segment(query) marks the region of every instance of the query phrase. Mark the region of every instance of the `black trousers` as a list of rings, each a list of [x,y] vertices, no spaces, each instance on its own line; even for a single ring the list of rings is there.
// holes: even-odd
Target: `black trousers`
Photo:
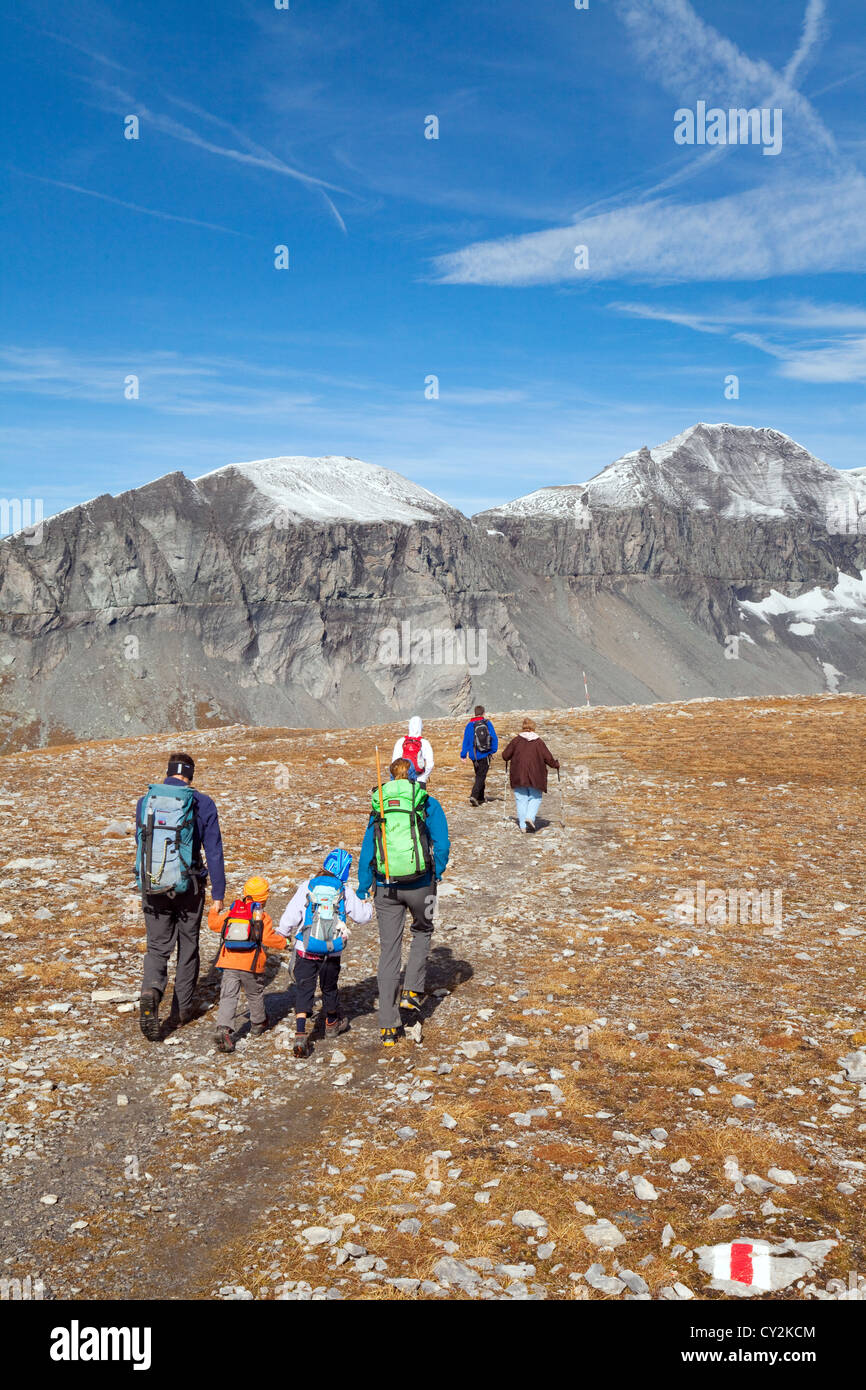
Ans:
[[[199,973],[199,934],[205,901],[204,886],[196,884],[193,888],[172,898],[161,895],[144,896],[143,907],[147,932],[146,952],[143,971],[142,991],[153,991],[160,1000],[165,992],[170,958],[176,947],[177,951],[173,1006],[185,1012],[191,1007]]]
[[[332,1018],[339,1014],[339,997],[338,982],[341,965],[341,954],[331,954],[319,958],[307,956],[295,958],[294,975],[296,989],[295,1002],[295,1013],[309,1016],[313,1010],[317,981],[321,986],[325,1016]]]
[[[472,790],[470,796],[480,802],[485,801],[485,785],[490,763],[490,757],[476,759],[472,759],[473,765],[475,772],[475,777]]]

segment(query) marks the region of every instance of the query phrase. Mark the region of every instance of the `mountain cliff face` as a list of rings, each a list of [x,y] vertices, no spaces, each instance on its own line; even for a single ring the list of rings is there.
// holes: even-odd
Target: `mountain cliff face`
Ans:
[[[192,482],[179,472],[117,497],[104,496],[48,520],[39,537],[17,536],[0,543],[0,738],[5,746],[232,723],[319,726],[387,719],[397,714],[462,712],[479,697],[489,708],[583,703],[583,670],[594,702],[612,703],[692,696],[863,689],[866,678],[866,537],[858,530],[866,485],[858,471],[843,475],[776,431],[700,425],[659,448],[625,455],[584,485],[544,489],[470,519],[398,474],[350,459],[280,459],[228,466]]]

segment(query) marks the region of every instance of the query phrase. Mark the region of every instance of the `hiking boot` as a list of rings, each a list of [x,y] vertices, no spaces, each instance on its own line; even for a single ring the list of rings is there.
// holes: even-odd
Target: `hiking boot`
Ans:
[[[158,1014],[159,1000],[156,994],[151,991],[141,992],[140,999],[140,1024],[141,1032],[148,1041],[154,1042],[160,1040],[160,1028]]]
[[[527,821],[526,826],[526,833],[535,833],[537,828],[534,821]]]
[[[296,1058],[303,1058],[311,1055],[312,1049],[309,1039],[304,1035],[296,1035],[296,1040],[293,1047],[293,1056]]]
[[[226,1027],[221,1027],[217,1029],[215,1037],[216,1049],[222,1053],[233,1053],[235,1050],[234,1038],[231,1029]]]
[[[380,1029],[380,1033],[382,1046],[387,1048],[396,1046],[398,1031],[396,1027]]]
[[[412,1012],[420,1012],[425,997],[417,991],[403,990],[401,994],[400,1004],[400,1008]]]
[[[480,803],[474,796],[470,796],[469,800],[469,804],[474,807],[477,807]]]
[[[349,1026],[348,1019],[341,1017],[331,1022],[325,1021],[325,1035],[326,1039],[332,1040],[348,1030]]]
[[[269,1029],[269,1022],[266,1018],[263,1022],[251,1022],[250,1035],[252,1037],[258,1037],[264,1034]]]

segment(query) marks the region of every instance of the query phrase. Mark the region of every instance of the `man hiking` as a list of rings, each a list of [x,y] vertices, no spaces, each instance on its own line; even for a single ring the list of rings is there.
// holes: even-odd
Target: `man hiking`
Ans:
[[[491,759],[498,749],[498,738],[492,722],[485,718],[485,711],[483,705],[476,705],[474,715],[467,724],[464,731],[461,755],[462,760],[471,759],[475,773],[474,781],[469,801],[474,808],[485,801],[485,785]]]
[[[392,753],[392,762],[397,759],[404,758],[411,764],[410,779],[419,781],[425,787],[434,764],[434,757],[431,745],[427,739],[422,737],[423,724],[420,716],[414,716],[409,720],[407,737],[396,739]]]
[[[532,719],[524,718],[521,733],[511,740],[501,756],[509,766],[510,784],[514,792],[518,822],[520,832],[533,833],[536,829],[535,819],[541,804],[542,796],[547,790],[547,767],[559,768],[559,764],[535,730]]]
[[[212,799],[191,786],[196,764],[186,753],[170,753],[165,782],[153,784],[136,805],[136,879],[141,893],[147,932],[147,945],[140,998],[140,1028],[147,1041],[160,1040],[158,1009],[167,985],[169,959],[177,946],[177,962],[169,1021],[181,1025],[194,1018],[193,997],[199,973],[199,932],[205,901],[205,885],[210,872],[214,908],[221,913],[226,889],[222,842],[217,809]],[[201,862],[203,849],[208,867]]]
[[[447,821],[443,809],[418,781],[409,780],[409,760],[398,758],[390,766],[391,780],[372,790],[372,810],[359,855],[358,892],[363,900],[375,882],[374,896],[380,940],[378,982],[381,1043],[386,1047],[395,1046],[401,1024],[400,1008],[417,1014],[423,1002],[436,899],[436,886],[446,870],[450,849]],[[411,946],[398,1006],[402,944],[406,912],[410,913]]]

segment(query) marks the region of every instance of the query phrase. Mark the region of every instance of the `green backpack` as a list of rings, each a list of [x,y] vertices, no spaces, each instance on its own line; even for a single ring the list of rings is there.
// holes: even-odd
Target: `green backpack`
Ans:
[[[382,806],[380,810],[379,789],[373,788],[372,802],[375,830],[375,860],[378,875],[390,882],[405,882],[421,876],[433,866],[433,860],[429,834],[426,824],[427,791],[419,784],[405,779],[397,779],[385,783],[382,788]],[[383,827],[388,859],[388,872],[386,876],[383,846]]]

